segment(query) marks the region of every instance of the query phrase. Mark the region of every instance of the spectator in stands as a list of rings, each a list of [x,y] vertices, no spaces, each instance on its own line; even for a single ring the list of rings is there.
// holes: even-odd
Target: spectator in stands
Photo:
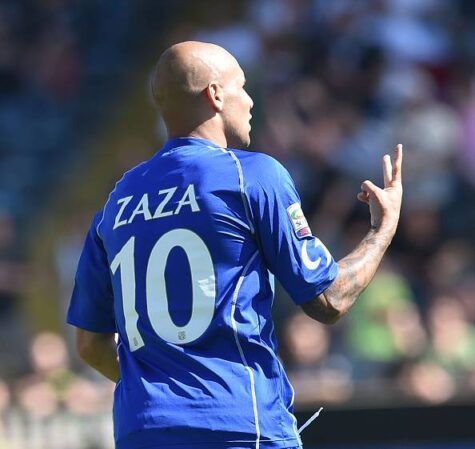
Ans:
[[[452,376],[442,367],[438,364],[430,361],[420,361],[418,362],[409,362],[403,369],[399,377],[399,384],[402,391],[420,401],[433,405],[441,404],[451,399],[454,395],[456,391],[456,384]]]
[[[353,356],[354,375],[357,380],[370,380],[375,381],[379,378],[390,378],[396,375],[401,364],[407,359],[416,358],[425,351],[426,337],[418,311],[413,301],[413,295],[409,286],[401,275],[388,269],[377,274],[372,283],[362,295],[358,304],[355,308],[355,313],[348,317],[348,330],[347,335],[349,346],[349,353]]]
[[[475,371],[475,327],[467,318],[467,313],[462,304],[457,297],[449,295],[433,297],[428,312],[428,320],[431,345],[431,350],[429,356],[456,377],[460,379],[462,375]]]
[[[26,331],[21,313],[20,296],[26,277],[25,268],[18,250],[17,231],[13,217],[6,211],[0,211],[0,343],[0,356],[2,361],[0,365],[0,376],[11,376],[19,373],[25,367],[25,358],[21,356],[26,345]],[[14,346],[6,342],[15,342]]]
[[[20,380],[17,385],[17,394],[19,403],[25,411],[35,416],[44,417],[56,413],[59,409],[64,407],[71,412],[80,415],[94,415],[107,409],[112,392],[109,384],[105,386],[102,382],[94,382],[72,372],[69,365],[69,358],[64,340],[57,334],[46,332],[37,335],[32,343],[30,352],[32,367],[32,373]]]
[[[289,377],[296,390],[296,403],[333,402],[337,403],[347,400],[351,395],[353,387],[351,376],[351,365],[345,356],[336,354],[329,355],[330,345],[330,334],[327,327],[310,319],[302,312],[298,312],[285,323],[282,338],[282,343],[284,359]]]
[[[8,449],[8,446],[4,432],[5,428],[4,420],[5,414],[10,406],[10,392],[7,383],[0,379],[0,449]]]

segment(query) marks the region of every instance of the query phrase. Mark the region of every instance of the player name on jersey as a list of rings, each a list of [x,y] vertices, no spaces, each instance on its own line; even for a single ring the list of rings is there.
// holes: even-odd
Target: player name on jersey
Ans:
[[[142,196],[134,195],[121,198],[116,202],[120,209],[115,218],[113,230],[125,225],[133,223],[136,218],[140,216],[146,221],[158,219],[179,214],[184,207],[189,207],[192,212],[199,212],[200,208],[196,198],[195,189],[193,184],[189,184],[183,193],[177,191],[179,187],[173,187],[159,190],[157,196],[161,199],[155,210],[151,209],[149,205],[149,194],[145,192]],[[172,203],[177,205],[171,208]],[[180,198],[178,202],[175,201]]]

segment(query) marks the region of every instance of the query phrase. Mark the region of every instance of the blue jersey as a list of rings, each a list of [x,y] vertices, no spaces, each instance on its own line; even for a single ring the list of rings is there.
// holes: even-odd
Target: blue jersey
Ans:
[[[338,267],[324,245],[312,235],[300,207],[300,200],[289,173],[275,159],[261,153],[224,149],[204,139],[180,138],[171,140],[149,160],[129,171],[117,184],[103,210],[96,215],[88,234],[78,268],[68,318],[70,324],[94,332],[117,332],[121,377],[116,386],[114,400],[114,424],[117,449],[226,448],[288,448],[300,445],[293,410],[293,391],[276,354],[277,345],[271,316],[274,274],[297,304],[307,302],[326,289],[336,277]]]

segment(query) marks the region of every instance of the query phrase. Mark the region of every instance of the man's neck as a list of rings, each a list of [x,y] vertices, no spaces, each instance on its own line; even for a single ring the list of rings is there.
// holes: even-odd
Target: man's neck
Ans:
[[[199,131],[195,130],[190,133],[189,133],[187,137],[192,137],[206,139],[223,148],[227,148],[227,141],[224,135],[222,135],[215,133],[203,131]]]
[[[201,124],[190,131],[185,131],[185,129],[176,129],[172,131],[169,131],[169,138],[184,137],[192,137],[206,139],[223,148],[227,148],[227,140],[222,130],[209,121],[201,123]]]

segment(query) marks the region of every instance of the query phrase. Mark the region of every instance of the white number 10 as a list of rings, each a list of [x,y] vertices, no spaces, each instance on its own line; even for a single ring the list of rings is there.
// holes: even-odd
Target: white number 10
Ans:
[[[176,229],[166,233],[157,241],[152,250],[148,262],[146,273],[146,306],[148,317],[153,329],[159,337],[171,343],[180,344],[190,343],[200,337],[209,326],[214,315],[216,296],[216,284],[212,259],[207,246],[199,236],[190,230],[182,229]],[[182,248],[186,253],[190,266],[192,291],[192,307],[191,318],[185,326],[177,326],[173,321],[169,312],[165,276],[165,270],[168,258],[172,249],[177,246]],[[135,248],[135,237],[131,237],[115,257],[111,264],[112,274],[116,273],[119,267],[122,292],[123,311],[125,319],[125,328],[131,352],[144,346],[144,342],[138,328],[138,314],[136,310]],[[180,277],[174,282],[181,282]]]

